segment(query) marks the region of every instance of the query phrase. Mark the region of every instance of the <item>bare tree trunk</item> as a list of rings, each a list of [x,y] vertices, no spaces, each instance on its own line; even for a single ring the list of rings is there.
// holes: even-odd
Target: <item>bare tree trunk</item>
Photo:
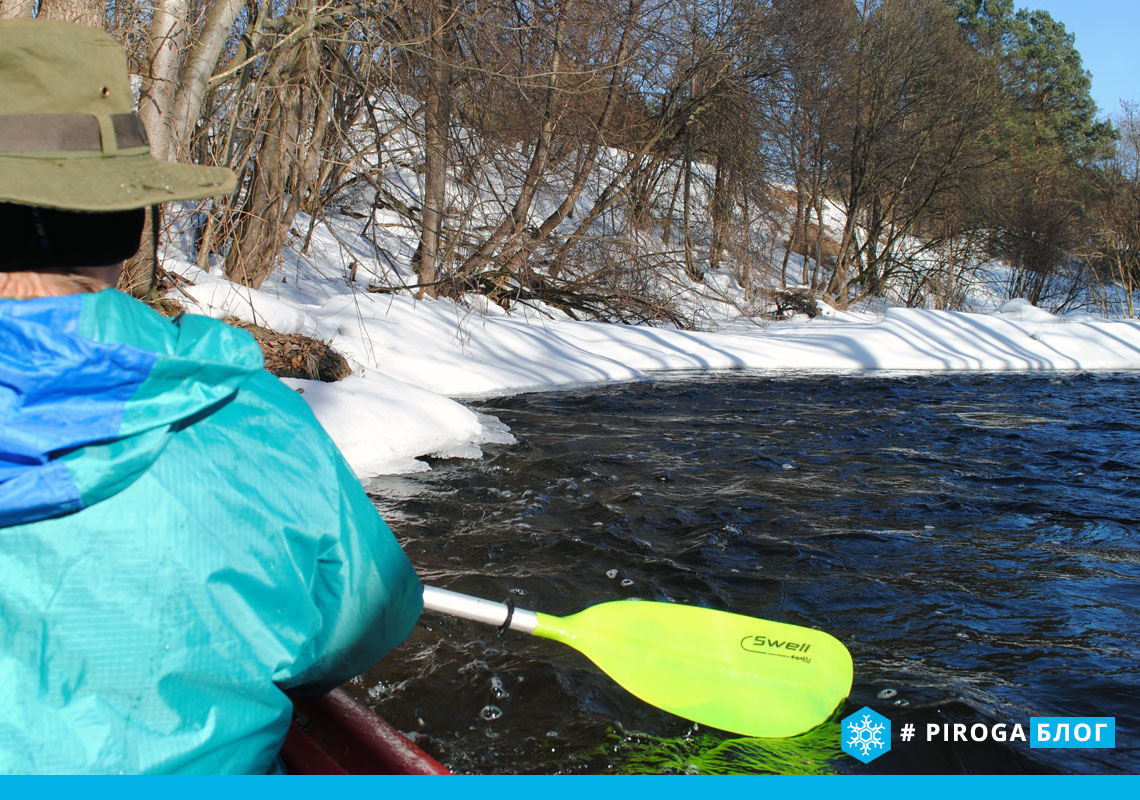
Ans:
[[[275,268],[297,212],[312,188],[306,182],[306,155],[317,137],[322,137],[328,121],[320,122],[319,117],[328,115],[322,102],[323,84],[316,32],[319,19],[316,0],[304,0],[297,5],[296,14],[281,19],[290,31],[282,40],[286,45],[274,52],[273,59],[260,82],[267,90],[261,116],[255,127],[262,135],[250,161],[252,174],[241,216],[241,223],[227,256],[225,271],[230,279],[258,288]]]
[[[677,168],[668,208],[663,221],[662,244],[668,245],[671,237],[677,199],[680,189],[682,178],[681,170]]]
[[[686,151],[683,161],[683,229],[684,271],[689,278],[694,281],[700,281],[702,277],[695,267],[692,251],[692,190],[691,192],[693,163],[688,146],[686,146]]]
[[[32,17],[36,6],[36,0],[0,0],[0,19],[5,19],[28,18]]]
[[[269,108],[264,118],[264,136],[258,150],[250,186],[242,211],[242,221],[239,234],[235,239],[227,257],[225,269],[228,278],[256,288],[270,271],[277,253],[279,241],[277,215],[274,210],[284,192],[286,159],[284,135],[287,127],[283,117],[286,113],[285,102],[280,93],[290,90],[283,87],[266,101]]]
[[[248,22],[238,45],[232,61],[239,76],[237,84],[228,95],[233,101],[225,134],[218,137],[220,141],[215,147],[222,165],[232,168],[238,174],[239,193],[250,154],[237,158],[239,136],[237,123],[244,118],[244,107],[252,102],[248,89],[256,67],[252,54],[256,53],[264,40],[266,26],[270,21],[271,3],[262,3],[253,19]],[[238,218],[231,214],[210,213],[196,238],[198,247],[197,266],[202,269],[209,269],[210,255],[219,246],[215,243],[227,239],[236,240],[238,233],[236,222]],[[231,205],[236,205],[239,194],[235,193],[231,200]],[[227,267],[231,258],[227,255]]]
[[[169,127],[172,134],[175,151],[168,155],[183,155],[189,146],[203,106],[210,77],[216,66],[227,38],[243,5],[243,0],[219,0],[211,5],[199,37],[188,53],[181,71],[181,86],[175,97],[170,113]]]
[[[159,159],[169,159],[172,148],[169,114],[178,85],[178,69],[186,37],[187,0],[156,0],[150,31],[149,55],[150,63],[140,96],[139,113],[147,132],[152,154]],[[137,297],[142,297],[150,292],[157,267],[157,222],[152,208],[147,208],[140,251],[125,263],[118,285],[120,289]]]
[[[714,271],[720,268],[722,251],[726,248],[731,226],[731,217],[739,179],[739,171],[731,158],[722,154],[716,158],[714,189],[711,204],[711,245],[709,257],[709,270]]]
[[[714,180],[712,196],[709,203],[710,233],[708,260],[709,270],[715,272],[719,267],[721,251],[727,238],[728,216],[731,210],[731,196],[730,181],[727,168],[722,157],[717,157],[714,166]]]
[[[188,8],[188,0],[156,0],[150,31],[149,56],[149,69],[145,77],[140,95],[139,114],[147,131],[152,153],[156,158],[167,160],[174,154],[174,144],[170,122],[175,97],[178,89],[181,60],[186,45]]]
[[[813,262],[810,287],[814,291],[819,288],[820,280],[820,272],[822,267],[824,227],[825,226],[821,193],[817,193],[813,198],[812,208],[815,212],[816,218],[816,236],[813,249]],[[805,237],[807,227],[805,223]]]
[[[790,255],[795,245],[797,233],[800,229],[800,224],[803,213],[803,194],[798,173],[796,179],[796,205],[789,235],[782,259],[781,268],[781,288],[787,288],[787,278]],[[806,270],[806,256],[803,263]],[[804,247],[806,251],[806,242]]]
[[[336,124],[333,117],[333,97],[336,86],[343,74],[343,53],[336,53],[332,50],[336,45],[329,43],[327,52],[332,62],[326,69],[314,53],[314,69],[320,71],[320,78],[314,90],[314,102],[312,131],[296,170],[303,191],[295,191],[300,210],[315,218],[322,213],[327,199],[322,192],[325,178],[330,174],[333,161],[328,155],[336,152],[351,122],[347,120],[342,121],[345,129]],[[305,249],[309,246],[306,238]]]
[[[78,23],[88,26],[102,29],[104,25],[105,13],[105,3],[100,0],[40,0],[38,18]]]
[[[424,115],[425,135],[425,166],[423,208],[420,240],[412,261],[421,285],[416,297],[436,294],[434,287],[438,273],[446,199],[446,174],[450,119],[449,85],[451,78],[451,65],[449,57],[454,48],[453,9],[450,2],[433,2],[430,11],[431,38],[425,95]]]

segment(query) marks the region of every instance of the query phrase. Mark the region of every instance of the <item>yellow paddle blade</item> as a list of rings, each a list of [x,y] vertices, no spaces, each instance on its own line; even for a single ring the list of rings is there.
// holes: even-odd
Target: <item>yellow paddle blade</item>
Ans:
[[[823,724],[849,694],[853,675],[852,658],[842,643],[822,631],[705,608],[646,601],[626,600],[598,604],[566,618],[539,613],[535,635],[557,640],[579,650],[624,688],[646,702],[687,719],[736,734],[755,737],[791,737]]]

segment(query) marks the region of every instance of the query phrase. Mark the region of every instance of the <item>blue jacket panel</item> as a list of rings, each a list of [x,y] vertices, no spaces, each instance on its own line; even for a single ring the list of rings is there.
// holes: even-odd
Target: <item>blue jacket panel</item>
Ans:
[[[285,734],[292,708],[284,690],[318,691],[335,686],[374,663],[408,635],[421,610],[420,585],[410,564],[348,467],[301,397],[262,369],[260,352],[252,338],[219,322],[189,315],[172,322],[117,292],[35,301],[0,301],[0,772],[263,772],[270,767]]]

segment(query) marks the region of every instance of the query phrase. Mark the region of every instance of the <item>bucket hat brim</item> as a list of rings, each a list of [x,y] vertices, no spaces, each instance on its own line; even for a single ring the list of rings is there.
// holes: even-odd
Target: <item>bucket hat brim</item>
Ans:
[[[103,30],[48,19],[0,20],[0,202],[55,209],[96,212],[126,211],[171,201],[199,199],[232,193],[236,180],[229,169],[162,161],[153,156],[131,87],[125,50]]]
[[[79,211],[123,211],[171,201],[190,200],[227,194],[234,190],[236,183],[234,173],[227,168],[202,166],[161,161],[146,153],[135,155],[118,155],[112,158],[96,157],[81,158],[63,157],[56,159],[39,156],[0,155],[0,202]]]

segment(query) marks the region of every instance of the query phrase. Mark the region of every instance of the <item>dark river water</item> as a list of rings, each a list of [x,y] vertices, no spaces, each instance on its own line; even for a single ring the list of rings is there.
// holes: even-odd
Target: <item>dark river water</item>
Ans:
[[[745,739],[695,725],[646,705],[618,687],[574,650],[550,641],[426,613],[410,640],[357,682],[353,689],[455,771],[479,773],[790,773],[1140,773],[1140,375],[992,375],[772,377],[731,372],[487,401],[478,409],[507,423],[519,444],[493,448],[479,461],[440,461],[426,474],[385,479],[374,485],[375,499],[427,583],[562,616],[606,600],[635,597],[716,608],[828,631],[848,646],[856,669],[851,698],[830,723],[792,740]],[[928,723],[1025,725],[1035,716],[1115,716],[1116,749],[1032,749],[1027,742],[926,742]],[[895,735],[892,750],[866,765],[841,752],[839,719],[867,705],[890,719]],[[904,744],[897,733],[908,722],[917,726],[916,740]]]

